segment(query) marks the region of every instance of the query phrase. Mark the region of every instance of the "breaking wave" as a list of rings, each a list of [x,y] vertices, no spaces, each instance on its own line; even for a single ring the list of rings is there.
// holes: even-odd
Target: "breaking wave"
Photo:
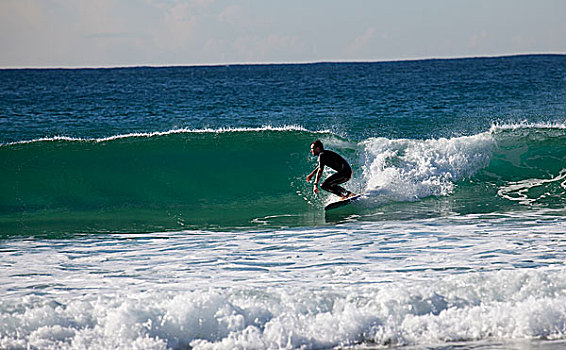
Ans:
[[[424,198],[452,196],[464,200],[478,188],[493,188],[497,201],[503,200],[511,205],[564,204],[566,184],[566,130],[563,125],[519,125],[496,126],[477,135],[425,140],[376,138],[354,141],[327,131],[313,132],[298,126],[245,129],[196,130],[184,129],[153,133],[120,135],[101,139],[81,139],[57,137],[0,145],[0,165],[4,170],[0,176],[0,224],[5,232],[151,232],[182,229],[249,226],[264,222],[263,218],[284,218],[284,225],[316,224],[321,208],[330,197],[315,197],[304,178],[317,162],[308,152],[309,142],[320,137],[328,148],[335,149],[352,163],[355,175],[348,185],[353,191],[365,194],[364,206],[369,207],[394,202],[415,202]]]

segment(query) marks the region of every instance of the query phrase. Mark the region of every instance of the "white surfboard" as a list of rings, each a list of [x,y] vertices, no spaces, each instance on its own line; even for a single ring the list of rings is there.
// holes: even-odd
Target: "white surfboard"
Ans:
[[[361,197],[361,194],[359,194],[345,199],[330,203],[323,208],[327,211],[328,210],[334,209],[347,205]]]

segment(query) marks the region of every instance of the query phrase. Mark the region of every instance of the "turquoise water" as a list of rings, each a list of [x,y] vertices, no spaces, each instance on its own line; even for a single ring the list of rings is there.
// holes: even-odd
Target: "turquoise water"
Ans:
[[[558,54],[509,57],[374,63],[56,70],[0,70],[0,348],[143,349],[397,347],[478,349],[561,348],[566,338],[566,238],[566,58]],[[322,207],[334,199],[326,193],[316,196],[304,178],[317,164],[308,147],[316,139],[346,157],[355,173],[347,188],[364,196],[352,205],[325,213]]]
[[[329,132],[312,132],[297,127],[220,130],[175,130],[163,133],[123,135],[104,139],[49,139],[7,144],[0,148],[3,172],[0,178],[3,236],[120,232],[129,233],[172,231],[186,229],[208,229],[322,225],[332,212],[323,217],[320,208],[332,198],[326,195],[314,196],[304,178],[316,164],[307,152],[310,141],[319,138],[349,159],[355,172],[350,188],[365,195],[354,211],[364,219],[375,220],[375,213],[386,210],[385,217],[393,215],[389,210],[416,211],[415,215],[444,215],[430,210],[431,206],[448,206],[454,213],[465,214],[521,210],[532,207],[563,208],[566,200],[563,194],[566,181],[566,137],[563,125],[515,125],[496,127],[477,135],[425,140],[372,138],[356,142]],[[419,202],[427,204],[419,209]]]

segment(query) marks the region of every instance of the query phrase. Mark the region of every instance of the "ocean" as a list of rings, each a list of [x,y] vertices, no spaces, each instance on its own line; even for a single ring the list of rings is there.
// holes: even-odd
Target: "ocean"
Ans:
[[[0,69],[0,349],[487,349],[563,349],[566,342],[566,55],[524,55],[502,57],[359,63],[332,63],[187,67],[143,67],[100,69]],[[350,205],[326,212],[324,206],[337,198],[327,193],[314,194],[305,178],[318,164],[309,147],[316,138],[348,160],[355,174],[345,187],[364,196]]]

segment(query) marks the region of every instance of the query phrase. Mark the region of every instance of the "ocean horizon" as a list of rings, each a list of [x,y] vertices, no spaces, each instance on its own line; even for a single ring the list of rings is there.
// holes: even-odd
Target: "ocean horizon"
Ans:
[[[552,52],[547,52],[502,53],[485,55],[465,55],[443,56],[432,56],[412,57],[385,59],[359,59],[355,60],[341,59],[325,59],[298,61],[257,61],[241,62],[235,61],[211,63],[192,63],[188,64],[184,63],[156,64],[149,63],[129,64],[84,65],[60,65],[42,66],[38,65],[24,66],[5,66],[0,68],[0,70],[69,70],[92,69],[118,69],[141,68],[207,68],[233,66],[274,66],[297,65],[338,64],[355,64],[364,63],[375,64],[384,63],[407,62],[432,61],[453,60],[508,58],[534,56],[566,56],[566,54],[559,52]]]

